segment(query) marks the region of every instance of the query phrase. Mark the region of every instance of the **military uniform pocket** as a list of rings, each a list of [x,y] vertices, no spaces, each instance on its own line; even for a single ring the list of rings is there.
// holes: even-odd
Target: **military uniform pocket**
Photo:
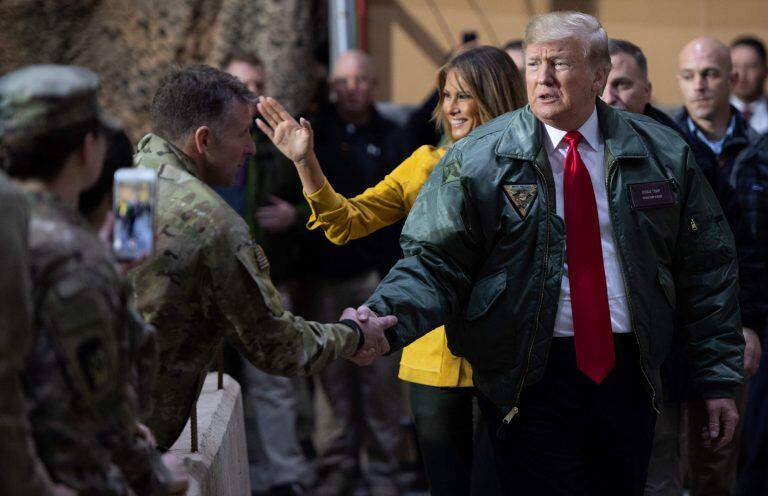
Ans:
[[[495,273],[484,277],[475,284],[470,294],[467,305],[466,316],[467,321],[473,321],[483,316],[489,311],[493,304],[505,290],[507,283],[506,270],[503,269]]]
[[[685,262],[693,268],[702,268],[723,262],[733,256],[721,232],[721,223],[726,223],[724,228],[729,229],[723,215],[706,212],[692,212],[686,219],[687,225],[682,226],[689,241],[688,250],[684,257]]]

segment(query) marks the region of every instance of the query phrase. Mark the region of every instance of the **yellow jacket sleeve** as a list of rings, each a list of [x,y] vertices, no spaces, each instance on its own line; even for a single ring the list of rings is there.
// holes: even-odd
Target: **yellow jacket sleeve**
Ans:
[[[340,245],[365,236],[381,228],[392,224],[406,216],[414,203],[421,188],[445,152],[445,148],[435,148],[424,144],[379,183],[353,198],[348,199],[335,192],[327,180],[318,191],[305,196],[311,210],[311,215],[307,224],[308,229],[322,228],[329,241]]]

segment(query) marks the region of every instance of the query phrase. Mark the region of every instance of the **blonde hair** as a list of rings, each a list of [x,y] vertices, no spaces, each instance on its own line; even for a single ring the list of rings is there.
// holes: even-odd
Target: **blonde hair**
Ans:
[[[585,56],[590,62],[593,68],[603,67],[610,70],[611,64],[608,45],[608,35],[598,20],[589,14],[573,11],[559,11],[533,16],[526,26],[523,45],[524,49],[529,45],[571,38],[578,38],[584,41]]]
[[[467,91],[477,103],[480,125],[494,118],[523,106],[526,102],[525,87],[518,68],[506,52],[498,48],[490,46],[482,46],[467,51],[456,56],[440,68],[437,77],[439,100],[432,116],[438,130],[443,132],[446,136],[451,136],[451,128],[443,109],[444,89],[449,71],[455,70],[465,86],[462,90]]]

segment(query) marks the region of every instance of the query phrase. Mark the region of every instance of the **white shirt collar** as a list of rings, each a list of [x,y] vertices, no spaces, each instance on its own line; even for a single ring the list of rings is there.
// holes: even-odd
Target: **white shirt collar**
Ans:
[[[730,103],[740,111],[743,112],[745,108],[749,105],[750,109],[754,112],[757,108],[763,105],[766,105],[766,95],[763,95],[753,102],[748,104],[735,95],[733,93],[730,98]]]
[[[600,143],[600,136],[599,125],[596,106],[591,115],[577,130],[583,137],[582,143],[586,142],[593,150],[597,151]],[[544,125],[546,130],[548,139],[546,143],[548,152],[556,149],[561,143],[567,132],[551,126],[545,123]]]

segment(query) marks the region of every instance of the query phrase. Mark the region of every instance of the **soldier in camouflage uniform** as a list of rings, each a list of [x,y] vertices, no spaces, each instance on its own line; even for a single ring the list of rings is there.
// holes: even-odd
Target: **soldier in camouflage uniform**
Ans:
[[[0,359],[0,391],[4,392],[0,403],[0,494],[8,496],[46,496],[52,494],[53,486],[43,466],[37,457],[26,414],[20,376],[24,360],[31,341],[31,288],[29,280],[27,252],[28,214],[27,204],[21,193],[13,186],[4,173],[0,172],[0,260]]]
[[[179,436],[202,387],[204,377],[216,350],[226,339],[254,365],[267,373],[289,376],[314,373],[338,357],[346,357],[364,365],[389,348],[382,331],[396,322],[393,316],[374,319],[361,328],[348,319],[336,324],[311,323],[284,310],[278,292],[270,281],[269,264],[263,251],[254,241],[244,220],[210,188],[231,184],[238,167],[255,151],[250,135],[255,96],[234,77],[209,67],[200,66],[172,72],[159,87],[152,104],[153,133],[141,139],[135,161],[136,166],[158,171],[158,242],[154,257],[133,273],[139,308],[145,319],[157,328],[160,357],[159,371],[153,394],[154,411],[146,422],[154,431],[160,446],[170,446]],[[350,308],[342,317],[355,314]]]
[[[91,72],[77,67],[51,66],[30,66],[0,78],[0,135],[9,170],[27,192],[31,210],[29,241],[35,342],[22,374],[28,412],[38,453],[53,479],[77,490],[82,495],[116,495],[186,493],[186,487],[171,487],[173,480],[158,454],[138,432],[139,385],[146,380],[137,366],[139,349],[145,349],[150,331],[130,307],[131,286],[116,271],[113,258],[77,210],[78,195],[98,179],[105,153],[104,124],[96,99],[99,78]]]

